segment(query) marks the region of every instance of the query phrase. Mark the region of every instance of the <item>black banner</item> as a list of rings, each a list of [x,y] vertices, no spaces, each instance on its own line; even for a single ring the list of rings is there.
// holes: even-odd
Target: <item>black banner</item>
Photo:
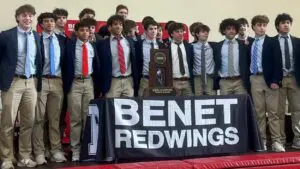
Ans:
[[[104,160],[108,161],[116,159],[163,158],[173,158],[189,156],[203,156],[228,153],[232,154],[237,153],[244,153],[252,150],[257,151],[262,149],[262,146],[255,118],[254,110],[250,98],[246,95],[239,95],[237,96],[215,96],[193,97],[161,97],[139,98],[121,98],[101,100],[95,100],[91,102],[85,130],[81,154],[81,161],[92,160],[100,161]]]

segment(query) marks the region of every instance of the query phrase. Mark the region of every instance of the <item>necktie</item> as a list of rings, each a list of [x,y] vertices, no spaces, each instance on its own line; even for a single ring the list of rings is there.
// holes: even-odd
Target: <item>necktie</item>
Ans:
[[[55,68],[54,53],[54,49],[53,36],[51,36],[53,35],[49,36],[49,49],[50,65],[50,74],[54,76],[55,74]]]
[[[233,56],[234,58],[233,53],[233,43],[230,39],[228,42],[228,74],[230,77],[234,75],[234,69]]]
[[[154,44],[155,43],[151,42],[150,41],[151,49],[154,49]]]
[[[183,60],[183,56],[180,46],[181,42],[180,44],[175,43],[177,44],[177,48],[179,63],[179,67],[181,75],[184,75],[185,73],[184,65]]]
[[[201,73],[202,89],[202,94],[205,95],[206,79],[206,70],[205,68],[206,64],[205,55],[205,44],[203,43],[201,47]]]
[[[120,37],[118,38],[117,39],[118,55],[118,59],[120,67],[120,72],[121,74],[125,74],[126,70],[125,61],[124,52],[123,48],[121,44],[121,39]]]
[[[28,78],[30,78],[31,74],[30,57],[30,46],[29,37],[27,37],[31,34],[26,32],[24,33],[25,35],[25,51],[26,55],[25,64],[25,76]]]
[[[82,75],[84,76],[88,76],[88,52],[86,43],[85,42],[82,46]]]
[[[251,66],[251,71],[253,74],[257,74],[258,70],[257,60],[258,50],[258,43],[259,39],[255,39],[254,45],[251,57],[251,64],[250,68]]]
[[[285,62],[285,67],[288,71],[291,67],[290,58],[290,54],[288,42],[288,36],[286,35],[281,37],[285,38],[284,39],[284,48]]]

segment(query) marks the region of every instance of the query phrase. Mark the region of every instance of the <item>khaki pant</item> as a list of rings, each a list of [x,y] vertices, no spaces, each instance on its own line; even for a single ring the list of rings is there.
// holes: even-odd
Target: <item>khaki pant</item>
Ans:
[[[85,123],[86,121],[86,117],[88,114],[88,107],[89,103],[94,97],[93,86],[93,82],[91,78],[87,79],[74,79],[71,89],[67,97],[68,97],[68,109],[70,112],[70,141],[72,152],[80,152],[81,142],[82,133],[84,130]]]
[[[294,135],[294,142],[296,141],[300,141],[300,101],[297,99],[300,99],[300,88],[297,86],[296,81],[294,76],[290,75],[283,77],[282,84],[282,88],[280,89],[280,93],[279,100],[280,98],[279,112],[280,126],[281,140],[284,144],[286,139],[285,132],[285,122],[284,124],[285,119],[285,115],[286,99],[288,99],[289,105],[289,110],[292,116],[291,118],[292,120],[292,127]]]
[[[202,83],[201,76],[196,76],[194,77],[195,91],[195,96],[199,96],[203,95]],[[216,95],[216,91],[214,90],[213,89],[213,79],[209,76],[207,74],[207,82],[205,88],[205,94],[208,95]]]
[[[14,78],[12,82],[11,86],[8,91],[2,91],[2,99],[3,109],[0,128],[0,132],[1,150],[2,161],[11,161],[13,158],[13,134],[15,122],[18,110],[20,110],[20,123],[19,146],[19,159],[26,159],[30,158],[32,150],[32,131],[34,123],[35,113],[35,109],[37,98],[36,83],[34,78],[26,79]]]
[[[173,80],[173,85],[175,89],[177,94],[175,95],[180,96],[193,96],[193,95],[190,82],[189,80],[184,81],[178,80]]]
[[[279,97],[279,89],[270,89],[267,85],[262,75],[253,75],[250,77],[251,85],[251,91],[253,99],[256,112],[256,117],[262,139],[266,142],[266,112],[268,112],[268,122],[271,135],[272,143],[276,142],[281,143],[280,137],[280,125],[278,109]]]
[[[147,78],[142,78],[140,81],[139,89],[138,94],[139,97],[148,96],[149,96],[148,90],[149,86],[149,79]]]
[[[245,94],[247,93],[245,87],[244,89],[243,83],[241,79],[232,79],[234,80],[228,79],[221,79],[220,82],[220,94],[222,95],[239,94]]]
[[[42,83],[42,89],[40,93],[38,93],[38,98],[34,129],[33,138],[33,144],[35,156],[43,154],[44,155],[45,148],[44,145],[44,139],[50,140],[50,145],[51,153],[53,154],[56,152],[61,151],[60,132],[59,124],[62,104],[63,100],[63,95],[62,80],[59,78],[55,78],[51,79],[43,78]],[[45,127],[45,118],[47,118],[48,123],[49,127]],[[48,134],[44,135],[44,129],[48,129]],[[44,136],[49,136],[49,138],[44,138]],[[47,116],[44,116],[46,112]]]
[[[110,89],[106,95],[107,98],[122,97],[132,97],[134,96],[133,81],[132,77],[129,77],[125,78],[112,78]]]

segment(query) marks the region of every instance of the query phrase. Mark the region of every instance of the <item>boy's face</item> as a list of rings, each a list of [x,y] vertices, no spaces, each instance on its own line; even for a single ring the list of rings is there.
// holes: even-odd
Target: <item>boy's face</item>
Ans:
[[[76,33],[77,36],[80,40],[86,42],[84,41],[88,41],[89,35],[90,34],[89,31],[90,33],[89,27],[80,27]]]
[[[92,14],[87,13],[85,14],[84,14],[82,18],[81,19],[81,20],[87,18],[92,18],[96,17]]]
[[[234,39],[237,33],[237,32],[234,26],[230,26],[226,27],[226,28],[223,33],[224,33],[226,38],[231,40]]]
[[[157,38],[162,39],[163,34],[162,29],[161,27],[157,29]]]
[[[239,34],[243,36],[247,34],[248,28],[249,28],[247,24],[242,24],[240,25]]]
[[[89,29],[89,31],[90,35],[94,34],[96,29],[96,26],[92,25],[91,25]]]
[[[128,11],[125,9],[120,9],[117,13],[117,15],[121,16],[125,19],[123,20],[126,20],[128,15]]]
[[[55,20],[52,18],[44,18],[41,27],[42,25],[43,30],[46,32],[52,32],[54,30],[55,26]]]
[[[32,13],[26,12],[24,13],[22,13],[18,15],[16,19],[17,19],[18,23],[21,28],[26,30],[31,28],[32,26],[34,15]]]
[[[113,21],[112,26],[111,24],[108,28],[112,35],[113,34],[115,36],[120,36],[122,33],[123,29],[123,25],[121,21]]]
[[[184,31],[183,29],[177,29],[179,30],[174,30],[171,35],[173,40],[177,42],[182,42],[183,41],[183,37]]]
[[[265,35],[266,34],[267,24],[268,23],[257,23],[252,27],[254,32],[255,32],[256,35],[261,36]]]
[[[64,28],[67,22],[67,18],[68,17],[64,16],[57,15],[56,26],[62,28]]]
[[[155,39],[157,35],[158,31],[157,30],[157,26],[155,25],[149,25],[145,33],[146,33],[147,38],[150,39]]]
[[[131,28],[130,31],[129,36],[134,37],[137,35],[135,34],[137,30],[135,26],[134,28]]]
[[[280,22],[278,27],[276,28],[278,28],[278,32],[282,34],[286,34],[290,32],[290,30],[292,23],[288,20],[284,20],[286,21],[282,21]]]
[[[204,42],[207,41],[209,34],[209,32],[204,30],[202,30],[198,33],[196,33],[196,35],[198,39],[199,40]]]

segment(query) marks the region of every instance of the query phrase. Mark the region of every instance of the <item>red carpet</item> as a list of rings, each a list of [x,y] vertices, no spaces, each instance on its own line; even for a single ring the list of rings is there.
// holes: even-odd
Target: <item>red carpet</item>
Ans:
[[[62,168],[65,169],[227,169],[231,168],[264,169],[300,169],[300,152],[290,152],[286,153],[270,153],[249,155],[233,156],[214,157],[208,158],[202,158],[190,159],[179,161],[180,160],[161,161],[147,162],[129,163],[117,164],[105,165],[83,166],[78,167]]]

